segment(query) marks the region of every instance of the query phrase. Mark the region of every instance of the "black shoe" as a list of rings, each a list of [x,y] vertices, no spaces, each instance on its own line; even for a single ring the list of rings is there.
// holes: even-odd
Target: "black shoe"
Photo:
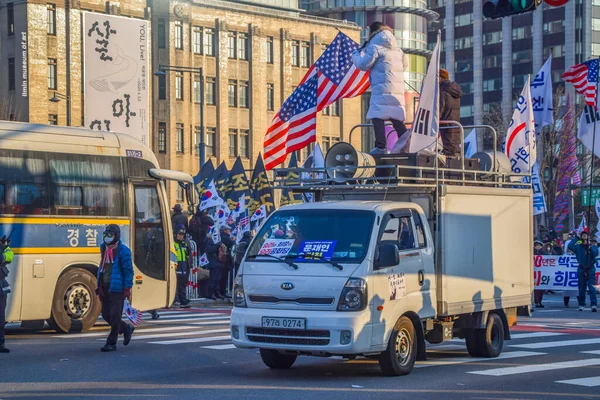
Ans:
[[[115,351],[117,350],[117,346],[115,345],[106,344],[105,346],[101,348],[101,352],[110,352]]]
[[[539,303],[537,307],[540,308],[545,308],[545,306],[541,303]]]
[[[154,320],[158,320],[160,318],[160,314],[157,312],[153,312],[152,315],[151,319]]]
[[[126,331],[124,333],[124,339],[123,343],[125,347],[126,346],[130,343],[132,336],[133,333],[135,329],[135,327],[128,325],[128,327]]]
[[[227,298],[226,296],[222,295],[218,295],[217,297],[222,300],[226,300]]]
[[[3,345],[0,345],[0,353],[10,353],[10,350]]]

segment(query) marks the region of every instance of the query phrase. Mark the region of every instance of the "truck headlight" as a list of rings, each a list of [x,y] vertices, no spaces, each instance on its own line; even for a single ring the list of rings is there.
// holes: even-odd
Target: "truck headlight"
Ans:
[[[237,275],[235,279],[234,286],[233,294],[234,304],[235,307],[247,307],[244,290],[242,277],[241,275]]]
[[[338,304],[337,311],[361,311],[367,306],[367,288],[366,281],[361,278],[349,278],[345,285],[344,289],[342,290]]]

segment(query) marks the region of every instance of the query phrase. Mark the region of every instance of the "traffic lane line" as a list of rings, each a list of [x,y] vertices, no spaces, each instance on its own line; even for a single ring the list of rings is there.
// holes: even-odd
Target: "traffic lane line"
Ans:
[[[600,365],[600,361],[599,357],[594,359],[590,359],[578,360],[563,362],[540,364],[523,365],[521,366],[500,368],[478,371],[470,371],[466,373],[472,374],[498,377],[503,376],[519,374],[557,370],[590,366],[595,366]]]
[[[524,351],[515,351],[511,352],[505,352],[501,353],[498,357],[493,358],[471,357],[461,357],[441,359],[438,361],[431,360],[425,361],[418,361],[415,366],[415,368],[422,368],[447,365],[462,364],[474,362],[489,361],[519,358],[523,357],[536,356],[546,355],[547,353],[534,352]]]
[[[540,342],[525,344],[510,345],[510,347],[522,348],[529,349],[542,349],[553,348],[574,346],[583,345],[600,344],[600,338],[596,338],[592,339],[580,339],[572,340],[556,341]]]
[[[573,385],[588,387],[599,387],[600,385],[600,375],[595,377],[581,378],[575,379],[556,381],[556,383],[568,384]]]
[[[148,342],[148,344],[174,345],[177,344],[201,343],[206,342],[217,341],[230,340],[232,336],[228,335],[224,335],[222,336],[216,336],[199,338],[187,339],[170,340],[164,341],[160,341]]]

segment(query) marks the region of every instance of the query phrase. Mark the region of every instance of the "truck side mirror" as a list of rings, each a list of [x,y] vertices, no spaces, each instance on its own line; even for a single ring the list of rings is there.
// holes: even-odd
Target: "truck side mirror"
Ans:
[[[380,269],[395,266],[399,264],[399,250],[397,244],[387,243],[383,243],[378,246],[378,257],[376,257],[375,266],[376,269]]]

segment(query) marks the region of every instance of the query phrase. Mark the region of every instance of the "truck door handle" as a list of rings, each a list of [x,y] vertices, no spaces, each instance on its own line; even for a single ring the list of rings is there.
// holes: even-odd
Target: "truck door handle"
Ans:
[[[425,277],[424,272],[424,270],[419,270],[418,273],[418,281],[420,286],[423,286],[424,284]]]

